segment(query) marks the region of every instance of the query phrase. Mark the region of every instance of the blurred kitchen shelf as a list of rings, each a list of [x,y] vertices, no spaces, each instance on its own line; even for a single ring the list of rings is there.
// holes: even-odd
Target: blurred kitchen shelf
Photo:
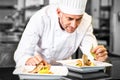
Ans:
[[[29,6],[22,9],[27,10],[32,10],[30,11],[34,10],[35,10],[35,11],[40,9],[45,5],[32,5],[34,6]]]
[[[12,6],[16,4],[17,4],[17,0],[0,0],[0,5],[7,6]]]
[[[15,9],[17,9],[12,5],[13,6],[9,5],[5,6],[7,5],[0,5],[0,9],[12,9],[10,10]]]
[[[0,20],[0,32],[4,32],[7,28],[8,29],[12,28],[13,24],[13,21],[9,20]]]
[[[8,19],[6,20],[5,18],[4,20],[0,20],[0,24],[13,24],[13,21]]]
[[[17,32],[11,33],[6,33],[0,32],[0,42],[3,43],[18,43],[20,39],[20,37],[22,33]]]
[[[3,30],[6,26],[3,26],[3,24],[7,25],[8,24],[8,25],[14,23],[10,20],[6,19],[6,16],[11,15],[13,15],[14,14],[16,10],[15,5],[17,4],[17,0],[0,0],[0,32],[2,28]],[[7,27],[8,27],[9,26],[7,26]]]

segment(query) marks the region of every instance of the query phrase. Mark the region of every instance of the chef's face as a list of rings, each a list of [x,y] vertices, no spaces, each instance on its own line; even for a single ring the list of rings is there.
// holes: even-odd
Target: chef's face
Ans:
[[[75,15],[67,14],[60,11],[62,10],[58,9],[57,11],[60,23],[62,29],[70,33],[74,32],[80,23],[83,15]]]

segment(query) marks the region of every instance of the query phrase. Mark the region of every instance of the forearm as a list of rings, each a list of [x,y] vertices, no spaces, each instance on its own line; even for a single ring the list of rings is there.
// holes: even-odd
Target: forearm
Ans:
[[[80,48],[82,52],[83,53],[87,55],[92,57],[90,53],[90,51],[92,47],[96,47],[98,45],[97,40],[93,33],[93,29],[91,24],[86,32],[85,36],[83,38],[82,42],[80,44]]]

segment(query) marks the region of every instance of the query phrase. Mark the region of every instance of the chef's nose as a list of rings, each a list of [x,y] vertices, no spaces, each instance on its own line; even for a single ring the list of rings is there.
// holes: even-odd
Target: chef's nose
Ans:
[[[75,20],[71,22],[71,26],[74,28],[76,28],[77,24],[77,22]]]

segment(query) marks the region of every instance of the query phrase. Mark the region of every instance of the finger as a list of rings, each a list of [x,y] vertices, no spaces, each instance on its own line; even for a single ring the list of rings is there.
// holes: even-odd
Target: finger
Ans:
[[[32,58],[33,57],[29,58],[26,62],[25,65],[33,65],[31,64]]]
[[[48,65],[48,62],[45,60],[43,60],[44,65]]]
[[[32,66],[36,66],[35,62],[32,61],[30,64]]]
[[[106,57],[104,58],[106,58],[107,55],[108,57],[107,52],[103,52],[105,53],[100,53],[95,56],[95,59],[97,59],[101,57],[102,58]]]
[[[106,51],[104,52],[100,55],[98,55],[102,57],[109,54],[108,53],[107,51]]]
[[[25,65],[35,66],[37,63],[35,58],[33,57],[29,58],[26,62]]]
[[[37,64],[42,63],[45,65],[48,65],[47,61],[43,59],[40,55],[35,55],[36,60],[38,61]]]
[[[39,64],[41,62],[35,57],[33,57],[33,63],[35,64]]]
[[[104,49],[106,48],[102,45],[100,45],[98,46],[94,48],[93,48],[92,52],[96,53],[96,51],[100,48],[104,48]]]
[[[103,56],[105,57],[99,57],[95,58],[95,60],[100,61],[106,61],[108,57],[108,55]]]
[[[98,51],[94,52],[97,54],[107,52],[106,48],[100,48],[96,50]]]
[[[37,63],[38,65],[37,59],[36,61],[35,57],[33,57],[30,62],[30,63],[32,66],[36,66]]]
[[[100,53],[96,55],[96,58],[103,57],[107,55],[108,57],[107,53],[108,55],[107,51]]]
[[[40,63],[43,59],[40,57],[42,56],[36,55],[35,56],[35,57]]]
[[[35,66],[35,63],[32,61],[27,62],[25,65],[34,66]]]

